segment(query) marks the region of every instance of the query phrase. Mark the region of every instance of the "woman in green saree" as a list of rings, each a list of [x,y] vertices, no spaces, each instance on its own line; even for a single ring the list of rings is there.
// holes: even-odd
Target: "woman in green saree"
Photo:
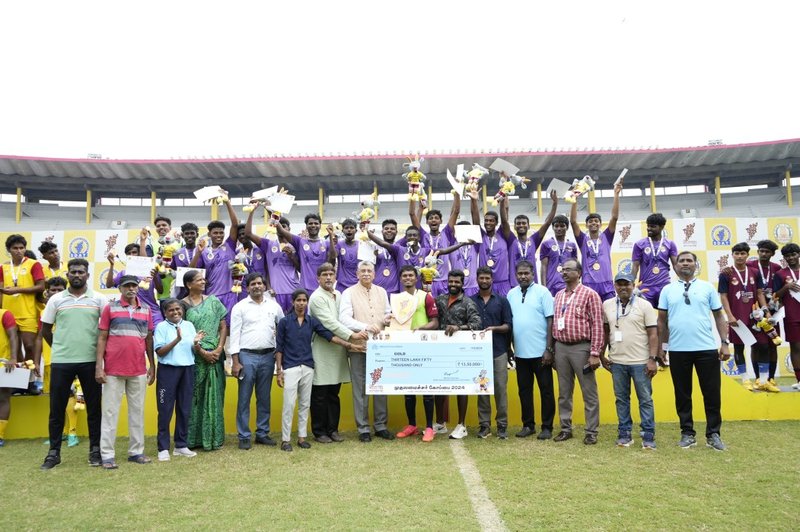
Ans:
[[[223,304],[214,296],[204,295],[206,281],[199,271],[193,270],[184,274],[184,285],[190,294],[182,300],[186,307],[185,319],[193,324],[198,332],[204,331],[205,335],[195,356],[195,377],[191,415],[189,421],[188,448],[202,448],[207,451],[219,449],[223,445],[225,437],[224,416],[224,394],[226,377],[224,363],[225,356],[223,349],[228,332],[225,320],[227,311]]]

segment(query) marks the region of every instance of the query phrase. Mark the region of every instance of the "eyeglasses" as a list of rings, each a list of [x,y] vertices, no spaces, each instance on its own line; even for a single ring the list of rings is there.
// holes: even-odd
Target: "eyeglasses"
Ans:
[[[683,295],[684,299],[684,303],[687,305],[691,305],[691,302],[689,298],[689,292],[688,292],[691,285],[691,283],[685,283],[684,285],[685,289]]]

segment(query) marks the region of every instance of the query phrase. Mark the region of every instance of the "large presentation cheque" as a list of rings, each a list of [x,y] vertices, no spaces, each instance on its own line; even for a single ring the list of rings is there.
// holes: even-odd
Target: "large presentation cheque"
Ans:
[[[367,341],[366,370],[366,393],[376,395],[477,395],[494,393],[492,344],[491,333],[458,332],[451,336],[446,336],[443,331],[398,331],[386,330],[378,338]]]

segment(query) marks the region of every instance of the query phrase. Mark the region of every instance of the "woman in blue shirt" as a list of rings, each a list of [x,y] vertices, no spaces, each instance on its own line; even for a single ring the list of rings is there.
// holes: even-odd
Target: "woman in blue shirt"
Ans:
[[[162,304],[162,312],[166,320],[157,325],[154,336],[154,347],[158,357],[157,380],[158,433],[157,440],[159,461],[170,461],[169,449],[170,445],[169,428],[174,410],[176,414],[174,434],[175,448],[172,455],[192,457],[197,454],[188,448],[188,425],[191,412],[194,381],[194,354],[205,334],[204,332],[197,333],[193,323],[183,320],[184,308],[178,299],[167,299]]]

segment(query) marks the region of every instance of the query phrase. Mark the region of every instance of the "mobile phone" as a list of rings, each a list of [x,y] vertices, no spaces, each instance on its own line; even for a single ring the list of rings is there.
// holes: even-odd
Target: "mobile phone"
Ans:
[[[583,374],[590,374],[590,373],[595,370],[591,367],[591,365],[587,363],[582,369]]]

